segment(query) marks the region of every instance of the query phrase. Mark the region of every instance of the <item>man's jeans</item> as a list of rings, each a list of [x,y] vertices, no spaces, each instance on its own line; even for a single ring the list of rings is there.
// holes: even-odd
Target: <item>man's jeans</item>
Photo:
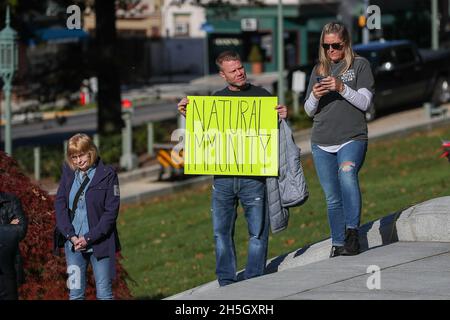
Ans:
[[[247,265],[243,276],[247,279],[264,274],[267,255],[269,223],[265,208],[265,178],[260,178],[216,177],[214,179],[212,201],[212,217],[214,233],[216,254],[216,272],[220,286],[223,286],[237,281],[236,272],[236,256],[234,240],[235,221],[237,217],[237,208],[239,199],[244,210],[247,223],[249,236]]]
[[[331,230],[332,245],[339,246],[344,245],[345,233],[345,229],[357,229],[360,223],[361,207],[361,195],[358,177],[358,173],[364,161],[367,148],[367,141],[358,141],[350,142],[336,153],[330,153],[321,149],[316,145],[312,143],[312,153],[316,170],[320,183],[325,194],[327,205],[328,218]]]
[[[92,252],[84,253],[78,251],[72,252],[71,250],[72,244],[70,241],[66,241],[65,246],[65,252],[68,275],[69,277],[67,283],[69,290],[69,300],[82,300],[85,298],[86,280],[86,273],[89,262],[91,263],[94,275],[96,286],[96,295],[98,300],[113,300],[112,281],[110,274],[110,258],[103,258],[99,260],[94,256]]]

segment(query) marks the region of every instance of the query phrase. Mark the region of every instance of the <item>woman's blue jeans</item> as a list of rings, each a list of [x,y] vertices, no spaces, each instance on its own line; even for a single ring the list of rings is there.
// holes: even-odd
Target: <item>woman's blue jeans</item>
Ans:
[[[244,210],[247,222],[249,238],[248,245],[248,257],[244,275],[245,279],[263,275],[265,268],[267,255],[269,222],[265,208],[265,178],[258,178],[220,177],[214,177],[212,200],[212,216],[216,255],[216,272],[220,286],[223,286],[237,281],[236,270],[236,255],[234,239],[235,222],[237,217],[237,211],[238,201],[239,199]]]
[[[367,141],[356,140],[348,144],[342,148],[336,153],[329,153],[319,148],[316,144],[312,144],[312,153],[315,166],[318,177],[326,198],[328,218],[331,232],[332,245],[339,246],[344,245],[345,233],[345,229],[358,229],[360,224],[361,208],[361,195],[358,177],[358,173],[364,161],[367,148]]]
[[[110,259],[109,257],[98,259],[92,253],[94,252],[84,253],[78,251],[72,252],[71,250],[72,244],[70,241],[66,241],[65,246],[65,252],[67,267],[68,279],[67,283],[69,290],[69,300],[81,300],[85,299],[86,277],[88,264],[91,263],[94,275],[96,287],[96,295],[98,300],[113,300],[112,283],[112,279],[110,273]]]

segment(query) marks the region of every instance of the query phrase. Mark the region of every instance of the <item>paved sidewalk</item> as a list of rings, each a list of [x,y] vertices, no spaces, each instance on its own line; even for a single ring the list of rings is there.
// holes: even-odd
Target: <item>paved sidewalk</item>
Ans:
[[[370,300],[381,299],[385,300],[404,299],[450,299],[450,243],[436,242],[398,242],[390,245],[375,248],[362,253],[358,256],[344,257],[338,257],[274,273],[240,282],[224,287],[210,286],[201,290],[170,297],[168,299],[199,300],[273,300],[284,299],[301,300],[318,299],[322,300],[335,299]],[[379,290],[377,283],[370,270],[379,270]]]

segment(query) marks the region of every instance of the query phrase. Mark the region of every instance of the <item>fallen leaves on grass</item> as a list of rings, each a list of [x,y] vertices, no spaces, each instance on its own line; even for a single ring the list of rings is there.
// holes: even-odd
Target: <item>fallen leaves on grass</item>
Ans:
[[[295,239],[287,239],[285,242],[286,246],[290,246],[294,244],[295,243]]]
[[[195,255],[195,259],[196,259],[200,260],[204,258],[204,254],[202,253],[196,253]]]

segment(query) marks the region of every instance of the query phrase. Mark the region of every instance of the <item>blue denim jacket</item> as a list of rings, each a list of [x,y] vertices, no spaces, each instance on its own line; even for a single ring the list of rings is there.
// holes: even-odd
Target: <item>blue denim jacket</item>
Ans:
[[[79,236],[84,236],[89,230],[89,226],[86,206],[85,193],[89,186],[94,176],[96,170],[95,166],[90,167],[86,173],[90,180],[85,187],[79,198],[76,210],[74,213],[74,218],[72,222],[75,232]],[[84,175],[81,171],[77,170],[75,173],[75,178],[72,184],[69,196],[69,207],[71,211],[73,209],[74,199],[84,179]],[[92,248],[88,248],[87,252],[92,252]]]

